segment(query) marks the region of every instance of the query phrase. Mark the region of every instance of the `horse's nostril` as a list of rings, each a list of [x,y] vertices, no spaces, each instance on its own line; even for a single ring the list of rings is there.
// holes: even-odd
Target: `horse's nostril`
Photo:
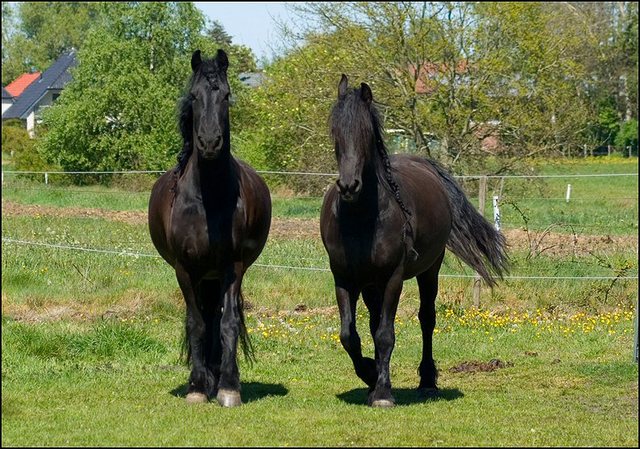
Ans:
[[[352,194],[356,194],[360,191],[361,187],[361,182],[356,179],[349,184],[345,184],[339,180],[336,181],[339,191],[343,195]]]

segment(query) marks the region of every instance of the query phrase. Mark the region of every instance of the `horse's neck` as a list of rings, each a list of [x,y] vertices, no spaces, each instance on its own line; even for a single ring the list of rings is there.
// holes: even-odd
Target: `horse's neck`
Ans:
[[[181,179],[187,185],[190,192],[197,192],[201,194],[205,192],[215,192],[220,195],[225,195],[228,191],[237,192],[237,172],[238,168],[237,163],[230,153],[224,153],[216,161],[207,161],[200,159],[195,150],[190,158],[184,173]]]
[[[371,154],[369,158],[366,162],[363,168],[362,179],[363,184],[361,196],[372,200],[381,196],[388,195],[387,189],[382,184],[384,177],[384,168],[382,160],[379,156],[377,148],[374,146],[370,148]]]

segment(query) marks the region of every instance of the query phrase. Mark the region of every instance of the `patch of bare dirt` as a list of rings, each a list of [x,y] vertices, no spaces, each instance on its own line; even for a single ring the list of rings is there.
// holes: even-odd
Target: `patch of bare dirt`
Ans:
[[[591,235],[571,233],[565,233],[545,231],[529,231],[521,229],[512,229],[504,232],[506,239],[511,248],[521,250],[530,251],[533,256],[541,255],[556,256],[577,256],[598,253],[628,250],[638,246],[638,236]]]
[[[592,254],[614,252],[638,247],[638,236],[589,235],[566,232],[554,232],[550,230],[540,231],[531,231],[520,229],[512,229],[503,231],[511,250],[522,250],[530,252],[532,256],[543,255],[561,257],[568,256],[573,257]],[[147,224],[147,211],[115,211],[93,208],[40,206],[42,205],[25,205],[10,201],[2,200],[2,213],[9,215],[29,215],[33,216],[42,215],[58,217],[72,217],[101,218],[133,224]],[[320,238],[319,219],[289,218],[273,217],[269,238]]]
[[[493,359],[488,362],[474,361],[465,361],[460,364],[449,369],[450,372],[455,373],[466,373],[489,372],[499,369],[505,368],[513,366],[513,362],[504,362],[499,359]]]
[[[61,207],[37,205],[26,205],[6,200],[2,200],[2,215],[13,216],[49,216],[63,218],[98,218],[122,222],[129,224],[147,224],[147,211],[117,211],[94,208],[70,207]],[[284,218],[273,218],[270,231],[270,237],[307,238],[320,238],[319,223],[318,219]]]
[[[56,304],[41,302],[34,304],[29,302],[23,303],[16,303],[8,299],[7,295],[3,291],[2,296],[2,308],[3,314],[16,321],[31,323],[53,322],[65,319],[70,319],[80,321],[92,321],[98,319],[114,318],[119,319],[130,319],[140,314],[152,301],[140,293],[132,292],[130,296],[116,304],[84,304],[80,303],[66,304]]]
[[[6,200],[2,200],[2,211],[3,215],[9,215],[50,216],[64,218],[71,218],[75,217],[86,218],[100,218],[123,222],[131,224],[139,224],[147,222],[147,213],[138,211],[115,211],[96,208],[68,207],[60,207],[37,205],[26,205]]]

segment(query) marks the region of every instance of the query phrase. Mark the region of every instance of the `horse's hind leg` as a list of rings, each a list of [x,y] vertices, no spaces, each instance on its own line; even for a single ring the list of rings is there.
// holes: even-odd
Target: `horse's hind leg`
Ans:
[[[418,389],[419,395],[425,398],[433,396],[437,393],[437,380],[438,374],[432,354],[432,337],[436,322],[435,300],[438,292],[438,275],[444,256],[444,251],[430,269],[417,276],[417,280],[420,294],[420,308],[418,314],[422,332],[423,341],[422,360],[419,366],[419,374],[421,378]]]
[[[190,361],[192,366],[186,398],[187,402],[207,402],[214,389],[215,381],[211,372],[206,365],[206,347],[207,343],[206,332],[206,323],[202,313],[197,292],[197,288],[194,281],[187,271],[183,269],[180,265],[176,265],[176,276],[184,297],[187,309],[186,331],[187,335]]]
[[[352,360],[356,374],[360,378],[372,389],[375,385],[377,377],[376,364],[374,360],[370,358],[366,358],[362,356],[361,341],[356,328],[356,307],[359,291],[354,288],[346,288],[336,281],[336,295],[341,322],[340,337],[341,344]]]

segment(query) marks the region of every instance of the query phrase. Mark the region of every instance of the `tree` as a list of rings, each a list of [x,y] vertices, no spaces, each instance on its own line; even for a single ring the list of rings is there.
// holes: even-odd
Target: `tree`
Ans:
[[[306,45],[289,51],[286,55],[273,61],[264,71],[265,81],[260,87],[246,90],[233,110],[235,149],[239,156],[261,169],[300,171],[326,171],[335,169],[335,158],[328,132],[328,112],[337,94],[337,86],[343,69],[351,74],[350,69],[356,70],[357,64],[350,64],[354,59],[348,52],[337,45],[327,46],[326,39],[342,39],[341,32],[330,36],[320,35],[308,36]],[[325,187],[326,179],[309,180],[300,178],[295,180],[288,179],[289,186],[302,191],[313,192]]]
[[[243,45],[232,44],[232,37],[227,33],[220,21],[214,20],[208,26],[206,33],[218,47],[224,49],[234,63],[237,72],[251,72],[257,69],[255,56],[250,48]]]
[[[6,2],[2,2],[3,14],[2,84],[6,85],[23,73],[33,71],[44,71],[60,56],[73,48],[80,48],[89,30],[94,23],[100,20],[100,15],[104,7],[101,3],[87,2],[19,2],[16,11]]]
[[[206,55],[215,55],[216,46],[203,35],[204,17],[191,3],[135,3],[110,3],[105,5],[103,22],[92,29],[77,56],[79,61],[71,82],[54,105],[44,115],[44,125],[48,130],[39,143],[39,150],[48,162],[57,164],[66,170],[111,170],[132,169],[163,170],[174,164],[181,143],[177,128],[176,103],[182,93],[189,75],[191,52],[198,47]]]
[[[268,68],[269,84],[255,92],[257,112],[262,120],[254,120],[255,136],[262,135],[266,159],[279,167],[302,168],[313,157],[312,165],[326,171],[325,146],[331,143],[318,137],[325,134],[326,119],[340,73],[347,73],[355,85],[364,80],[372,86],[378,106],[383,113],[386,128],[409,139],[407,150],[435,158],[457,172],[503,173],[525,163],[529,157],[566,154],[583,145],[591,125],[598,116],[604,118],[602,106],[593,108],[594,103],[585,90],[591,76],[589,55],[594,53],[593,41],[586,36],[579,17],[571,13],[572,5],[543,3],[431,2],[323,2],[319,3],[296,3],[292,7],[301,18],[298,28],[282,28],[282,35],[288,42],[288,51]],[[628,26],[624,29],[633,30],[633,11],[625,8]],[[638,35],[630,31],[625,46],[631,48]],[[313,109],[305,98],[314,98],[317,104]],[[634,98],[633,82],[629,84],[630,99]],[[278,110],[277,119],[268,119],[273,110]],[[387,140],[399,140],[396,133]]]
[[[626,122],[637,120],[638,82],[638,4],[631,2],[579,2],[565,5],[579,27],[576,31],[582,38],[582,44],[575,56],[587,70],[580,91],[586,99],[589,109],[588,129],[584,136],[585,141],[594,146],[614,144],[616,140],[616,135]]]

